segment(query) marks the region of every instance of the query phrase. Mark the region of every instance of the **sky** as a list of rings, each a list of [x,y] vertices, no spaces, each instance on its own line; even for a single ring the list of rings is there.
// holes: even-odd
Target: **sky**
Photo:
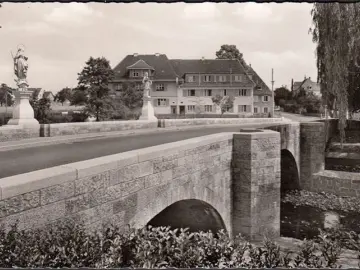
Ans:
[[[199,59],[203,57],[210,59],[216,58],[215,53],[224,44],[236,45],[245,59],[263,79],[267,85],[271,88],[271,69],[274,68],[274,89],[283,85],[290,87],[292,78],[296,81],[302,81],[305,75],[316,81],[317,74],[315,52],[315,45],[308,31],[311,26],[311,4],[305,3],[211,3],[173,3],[169,4],[151,3],[107,3],[3,3],[0,11],[0,82],[15,87],[11,51],[14,55],[19,44],[24,44],[29,66],[28,79],[30,87],[40,87],[55,93],[65,87],[76,87],[77,77],[90,57],[106,57],[114,68],[126,55],[135,53],[144,54],[165,53],[169,59]]]

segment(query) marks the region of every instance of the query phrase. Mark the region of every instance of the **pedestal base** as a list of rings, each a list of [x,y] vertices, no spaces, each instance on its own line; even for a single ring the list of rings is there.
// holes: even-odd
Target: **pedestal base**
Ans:
[[[33,127],[39,125],[39,123],[34,117],[34,111],[32,107],[29,102],[29,99],[33,92],[29,91],[14,91],[15,99],[15,104],[16,104],[13,110],[13,118],[8,121],[7,125],[16,125],[24,127]]]
[[[143,103],[141,115],[139,119],[140,120],[157,120],[157,119],[154,113],[154,109],[152,104],[151,101],[151,97],[144,97],[143,99]]]

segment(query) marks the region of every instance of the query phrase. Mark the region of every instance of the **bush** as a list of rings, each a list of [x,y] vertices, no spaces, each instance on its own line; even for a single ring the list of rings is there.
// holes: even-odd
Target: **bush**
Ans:
[[[267,237],[260,246],[254,246],[239,236],[232,240],[223,230],[216,234],[203,232],[189,233],[187,229],[180,229],[172,230],[168,227],[129,229],[125,231],[115,226],[110,225],[99,231],[89,232],[82,223],[75,223],[75,221],[67,221],[62,223],[50,225],[31,231],[19,230],[17,226],[13,226],[9,231],[0,228],[0,268],[23,267],[78,268],[82,267],[101,268],[121,268],[125,267],[136,268],[167,268],[171,267],[180,268],[212,267],[221,268],[239,267],[254,268],[297,267],[335,267],[341,250],[333,240],[324,233],[320,237],[318,242],[305,241],[298,252],[283,252],[278,245]]]

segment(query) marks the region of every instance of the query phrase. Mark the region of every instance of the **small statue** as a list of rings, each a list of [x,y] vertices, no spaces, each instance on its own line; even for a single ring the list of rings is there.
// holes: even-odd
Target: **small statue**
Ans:
[[[150,86],[152,85],[152,81],[150,79],[148,75],[148,72],[145,72],[145,73],[142,83],[143,81],[144,87],[144,96],[146,97],[150,97],[150,88],[151,90]]]
[[[29,58],[24,55],[24,48],[23,46],[19,46],[16,54],[15,57],[13,55],[14,67],[14,72],[17,78],[15,80],[19,88],[24,88],[24,84],[27,85],[27,79],[26,81],[27,76],[28,66],[27,61],[28,59]]]

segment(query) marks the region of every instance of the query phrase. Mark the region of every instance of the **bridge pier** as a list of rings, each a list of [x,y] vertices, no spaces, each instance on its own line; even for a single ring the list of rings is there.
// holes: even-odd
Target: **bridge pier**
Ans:
[[[308,123],[301,123],[300,128],[300,188],[307,190],[313,190],[314,183],[313,175],[323,170],[325,166],[325,144],[326,146],[325,137],[325,124],[321,122],[310,122]]]
[[[262,130],[257,132],[240,133],[234,134],[233,141],[232,174],[233,196],[232,231],[234,236],[240,234],[247,237],[251,240],[259,240],[263,238],[264,234],[268,233],[276,237],[280,237],[280,133],[268,130]]]

